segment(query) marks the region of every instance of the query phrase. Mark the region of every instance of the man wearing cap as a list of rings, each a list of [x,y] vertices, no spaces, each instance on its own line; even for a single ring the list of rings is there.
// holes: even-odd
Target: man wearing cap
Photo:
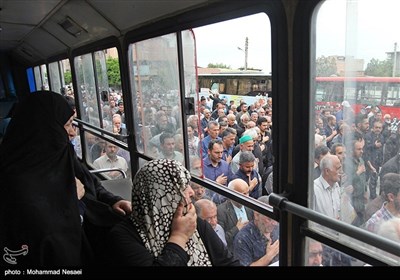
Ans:
[[[254,142],[253,138],[249,135],[243,135],[239,140],[240,150],[234,157],[231,162],[231,172],[235,174],[239,169],[239,167],[240,155],[242,151],[253,151],[254,147]]]

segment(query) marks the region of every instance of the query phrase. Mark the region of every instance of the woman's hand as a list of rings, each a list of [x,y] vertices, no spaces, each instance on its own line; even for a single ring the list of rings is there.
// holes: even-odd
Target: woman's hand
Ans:
[[[84,196],[85,192],[84,186],[81,181],[77,178],[75,176],[76,185],[77,189],[77,193],[78,199],[79,200]]]
[[[191,202],[187,207],[187,212],[188,213],[184,214],[184,204],[180,203],[174,215],[171,227],[171,231],[169,241],[178,245],[183,248],[185,248],[188,241],[195,231],[197,224],[197,217],[196,213],[195,208]]]

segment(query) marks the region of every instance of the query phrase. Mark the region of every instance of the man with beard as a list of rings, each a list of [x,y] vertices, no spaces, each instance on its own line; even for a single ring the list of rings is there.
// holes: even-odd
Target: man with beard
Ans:
[[[249,186],[249,190],[250,196],[256,199],[260,197],[262,192],[261,182],[262,182],[260,174],[254,169],[255,163],[256,158],[251,151],[244,151],[240,153],[239,164],[239,170],[231,177],[234,179],[239,178],[245,181]]]

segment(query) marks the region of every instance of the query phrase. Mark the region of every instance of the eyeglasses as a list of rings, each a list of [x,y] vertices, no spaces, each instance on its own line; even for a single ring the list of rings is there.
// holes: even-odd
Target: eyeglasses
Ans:
[[[310,258],[314,258],[318,256],[322,256],[323,252],[324,251],[318,251],[316,252],[309,252],[308,257]]]

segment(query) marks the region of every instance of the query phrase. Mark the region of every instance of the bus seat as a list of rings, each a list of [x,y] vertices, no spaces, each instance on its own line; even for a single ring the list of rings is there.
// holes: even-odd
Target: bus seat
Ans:
[[[117,171],[121,172],[122,176],[123,177],[119,179],[107,180],[102,180],[101,183],[104,188],[115,195],[121,196],[122,198],[126,200],[131,201],[132,183],[131,178],[127,177],[126,172],[119,168],[108,168],[104,169],[90,170],[91,174],[95,174],[112,171]]]
[[[102,180],[101,183],[104,188],[115,195],[120,196],[124,199],[130,201],[131,201],[132,189],[132,182],[130,178],[120,178],[122,179],[108,180]]]

